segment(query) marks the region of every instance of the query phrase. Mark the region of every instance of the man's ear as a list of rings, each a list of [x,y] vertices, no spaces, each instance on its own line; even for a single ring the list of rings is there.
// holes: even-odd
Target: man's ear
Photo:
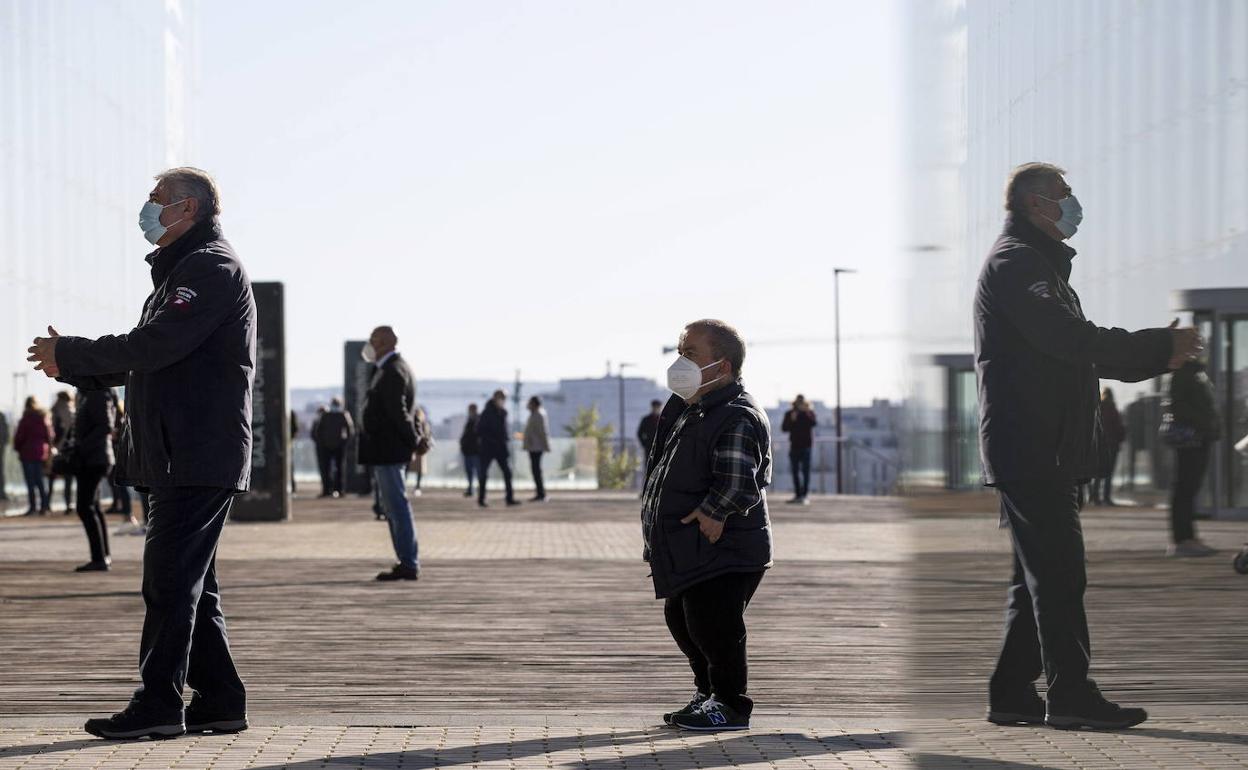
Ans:
[[[183,212],[191,219],[196,219],[198,211],[199,203],[198,199],[191,197],[186,199],[183,204]]]

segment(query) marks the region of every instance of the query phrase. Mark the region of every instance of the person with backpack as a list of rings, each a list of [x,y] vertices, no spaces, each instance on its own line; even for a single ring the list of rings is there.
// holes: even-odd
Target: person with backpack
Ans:
[[[312,430],[312,438],[315,446],[322,479],[322,488],[321,497],[340,497],[343,491],[345,468],[344,462],[346,449],[355,433],[355,427],[350,414],[344,410],[342,400],[336,396],[331,399],[328,409],[321,415]]]

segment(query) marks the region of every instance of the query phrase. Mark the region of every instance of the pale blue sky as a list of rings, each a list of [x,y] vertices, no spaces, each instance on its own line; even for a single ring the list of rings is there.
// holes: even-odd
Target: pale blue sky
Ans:
[[[568,1],[564,2],[267,2],[216,0],[201,4],[201,162],[217,176],[224,196],[223,223],[254,279],[286,282],[290,382],[297,387],[341,382],[341,341],[365,336],[375,323],[392,323],[419,377],[509,378],[518,366],[527,380],[600,375],[607,360],[636,362],[634,373],[661,378],[669,360],[660,353],[688,320],[710,315],[730,321],[757,344],[747,358],[746,383],[767,404],[798,392],[833,399],[832,332],[832,266],[859,268],[843,281],[842,314],[843,347],[844,391],[848,404],[902,392],[898,176],[900,163],[898,9],[893,2]]]

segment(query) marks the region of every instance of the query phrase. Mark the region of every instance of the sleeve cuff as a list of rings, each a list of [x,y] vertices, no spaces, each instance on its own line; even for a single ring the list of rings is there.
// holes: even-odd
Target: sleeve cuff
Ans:
[[[709,501],[704,501],[699,505],[698,510],[717,521],[722,522],[730,515],[730,512],[712,505]]]

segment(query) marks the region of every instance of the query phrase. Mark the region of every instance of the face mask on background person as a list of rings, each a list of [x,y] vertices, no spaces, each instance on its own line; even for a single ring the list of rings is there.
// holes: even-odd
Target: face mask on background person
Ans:
[[[670,390],[683,399],[687,400],[691,398],[705,385],[709,385],[721,379],[722,375],[706,383],[702,383],[702,372],[706,369],[719,365],[724,360],[722,359],[704,367],[699,367],[693,360],[681,355],[669,368],[667,372],[667,383]]]
[[[139,216],[139,223],[145,238],[155,246],[166,233],[169,227],[160,223],[160,216],[164,208],[182,203],[188,199],[183,199],[174,203],[163,205],[148,200],[142,207]],[[173,222],[170,226],[179,224],[184,218]]]
[[[366,362],[370,364],[375,364],[377,359],[376,350],[370,341],[361,350],[361,358]]]
[[[1058,204],[1061,210],[1061,216],[1056,220],[1051,220],[1060,233],[1066,238],[1072,237],[1077,231],[1083,219],[1082,208],[1077,198],[1073,194],[1060,200],[1054,200],[1040,194],[1040,197],[1044,199]]]

